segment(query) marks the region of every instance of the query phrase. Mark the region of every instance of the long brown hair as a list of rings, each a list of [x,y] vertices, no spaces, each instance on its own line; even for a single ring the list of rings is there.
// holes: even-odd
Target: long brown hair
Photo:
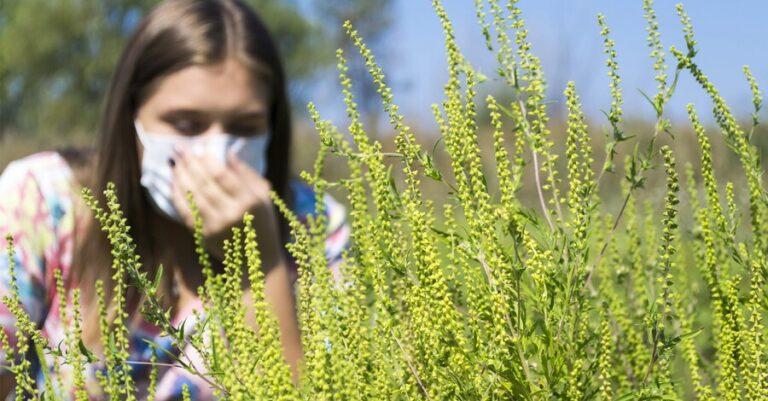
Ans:
[[[288,185],[291,127],[284,72],[276,46],[262,21],[253,10],[239,0],[167,0],[152,9],[140,23],[128,42],[120,58],[105,100],[95,152],[95,162],[92,174],[84,183],[92,188],[102,205],[106,203],[102,192],[110,181],[115,183],[119,200],[144,267],[152,278],[162,259],[160,243],[150,223],[151,211],[147,196],[140,182],[140,165],[133,121],[139,107],[153,84],[166,75],[189,66],[216,63],[233,56],[250,69],[254,78],[266,82],[270,90],[270,122],[273,135],[268,148],[266,176],[276,192],[287,202],[292,202]],[[93,308],[96,300],[92,285],[98,280],[104,281],[107,303],[111,299],[112,291],[110,246],[105,235],[91,217],[78,243],[73,260],[73,278],[81,288],[90,287],[84,293],[84,306]],[[171,292],[172,276],[165,273],[160,290],[167,305],[172,306]],[[126,303],[134,311],[140,299],[139,292],[130,286]],[[86,338],[94,338],[99,327],[95,318],[85,322]],[[282,244],[286,243],[289,237],[287,222],[279,212]]]

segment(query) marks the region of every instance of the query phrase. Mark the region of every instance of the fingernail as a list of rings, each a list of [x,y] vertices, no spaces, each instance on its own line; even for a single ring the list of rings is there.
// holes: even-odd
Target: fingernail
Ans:
[[[171,168],[175,167],[176,163],[174,159],[172,158],[168,158],[168,164],[169,164]]]

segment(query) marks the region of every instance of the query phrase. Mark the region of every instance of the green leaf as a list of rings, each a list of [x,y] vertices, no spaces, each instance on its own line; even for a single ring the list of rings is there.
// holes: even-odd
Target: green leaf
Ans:
[[[163,266],[164,265],[160,264],[155,274],[155,277],[153,281],[153,288],[157,289],[159,287],[163,272]]]
[[[78,348],[80,352],[86,359],[88,363],[93,363],[99,360],[98,359],[90,350],[89,351],[82,340],[81,338],[78,342]]]

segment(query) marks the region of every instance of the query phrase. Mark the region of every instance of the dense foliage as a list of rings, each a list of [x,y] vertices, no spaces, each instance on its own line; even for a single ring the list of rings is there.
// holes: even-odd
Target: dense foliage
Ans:
[[[206,280],[200,291],[206,314],[194,336],[187,339],[155,301],[153,284],[142,270],[112,187],[108,188],[106,209],[86,190],[85,197],[113,245],[117,304],[129,283],[147,291],[143,312],[178,344],[191,343],[206,359],[205,373],[179,359],[181,366],[205,377],[224,399],[389,400],[422,399],[610,400],[614,399],[768,400],[768,370],[766,366],[766,252],[768,248],[768,205],[757,151],[750,141],[761,107],[761,94],[748,68],[744,71],[753,95],[755,112],[749,128],[741,126],[696,61],[697,48],[692,25],[682,6],[678,6],[686,47],[668,49],[675,61],[670,76],[652,1],[643,1],[658,92],[646,97],[658,116],[652,133],[624,132],[620,71],[606,18],[597,17],[604,40],[612,102],[606,114],[611,128],[603,159],[596,163],[575,83],[565,89],[568,112],[564,178],[560,176],[549,132],[544,79],[516,1],[476,0],[477,14],[489,48],[498,57],[498,74],[518,95],[509,105],[485,98],[491,118],[495,151],[492,169],[484,168],[477,142],[477,85],[486,78],[469,64],[454,41],[452,25],[439,0],[432,1],[444,29],[449,76],[443,102],[432,107],[451,165],[450,173],[436,169],[433,154],[417,145],[413,130],[405,124],[379,66],[351,23],[344,27],[366,63],[396,134],[396,152],[383,152],[381,142],[370,140],[360,120],[343,51],[336,54],[349,119],[348,136],[309,108],[322,143],[313,172],[302,175],[320,194],[336,186],[347,192],[353,243],[345,255],[342,281],[335,281],[327,268],[324,253],[325,218],[322,210],[304,226],[274,193],[273,200],[290,220],[294,239],[289,248],[299,263],[298,312],[305,355],[297,387],[281,355],[277,324],[265,302],[256,238],[248,215],[226,244],[226,275],[214,275],[202,245],[201,220],[197,218],[196,241]],[[674,132],[665,109],[681,74],[691,74],[712,99],[714,119],[724,139],[740,161],[746,184],[744,211],[733,183],[718,183],[713,167],[710,140],[693,106],[687,108],[700,151],[700,181],[690,165],[681,170],[670,147],[660,145],[658,138]],[[79,345],[78,291],[74,290],[70,338],[61,350],[51,350],[12,296],[4,300],[19,317],[20,355],[29,347],[57,354],[56,360],[80,369],[92,358],[101,358],[110,370],[101,382],[112,399],[132,399],[133,386],[127,354],[125,314],[101,321],[107,353],[97,357]],[[621,209],[609,213],[597,193],[604,175],[624,172]],[[661,210],[636,199],[656,165],[666,178]],[[333,183],[321,178],[328,157],[344,157],[350,176]],[[423,180],[436,180],[450,188],[450,196],[438,207],[420,191]],[[247,326],[240,279],[245,273],[250,280],[258,330]],[[24,359],[11,366],[21,393],[34,391]],[[539,198],[536,205],[524,205],[516,195],[528,172]],[[396,184],[385,157],[392,157],[405,178],[402,185]],[[614,160],[619,147],[635,147],[623,163]],[[693,226],[684,230],[679,222],[684,213],[692,214]],[[491,175],[497,178],[498,189],[489,185]],[[748,226],[741,226],[741,214],[748,216]]]

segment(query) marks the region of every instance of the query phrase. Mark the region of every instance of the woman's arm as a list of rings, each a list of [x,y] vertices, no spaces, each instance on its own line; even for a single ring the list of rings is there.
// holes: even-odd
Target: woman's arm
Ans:
[[[8,370],[2,369],[4,370],[0,370],[0,400],[5,400],[11,392],[12,389],[15,388],[15,381],[13,376]]]
[[[303,355],[296,313],[294,294],[289,277],[287,261],[283,261],[266,273],[265,279],[265,299],[271,306],[274,312],[278,322],[280,331],[280,337],[284,352],[284,356],[291,368],[294,382],[298,381],[298,366]]]
[[[54,182],[41,181],[39,172],[60,164],[58,159],[51,154],[41,153],[11,163],[0,175],[0,222],[0,298],[12,295],[11,270],[12,265],[17,287],[16,294],[25,312],[34,324],[41,326],[45,317],[51,292],[55,286],[51,283],[53,275],[48,266],[50,255],[56,255],[57,234],[56,229],[59,219],[51,213],[51,207],[56,205],[56,199],[51,198],[59,189],[53,186]],[[0,330],[4,331],[10,343],[10,349],[16,349],[16,319],[7,306],[0,301]],[[9,394],[14,386],[14,380],[9,371],[0,368],[0,400]],[[9,234],[12,238],[15,250],[13,260],[10,259],[9,246],[6,239]],[[0,365],[7,365],[11,364],[10,358],[0,350]]]
[[[273,209],[261,209],[262,214],[256,216],[260,223],[268,226],[268,228],[263,228],[261,232],[271,232],[275,235],[257,237],[258,246],[261,256],[262,268],[265,273],[264,293],[265,301],[270,305],[279,325],[281,342],[283,346],[283,354],[291,368],[294,382],[298,381],[298,366],[303,355],[296,311],[293,287],[289,274],[288,263],[281,244],[276,216]]]

